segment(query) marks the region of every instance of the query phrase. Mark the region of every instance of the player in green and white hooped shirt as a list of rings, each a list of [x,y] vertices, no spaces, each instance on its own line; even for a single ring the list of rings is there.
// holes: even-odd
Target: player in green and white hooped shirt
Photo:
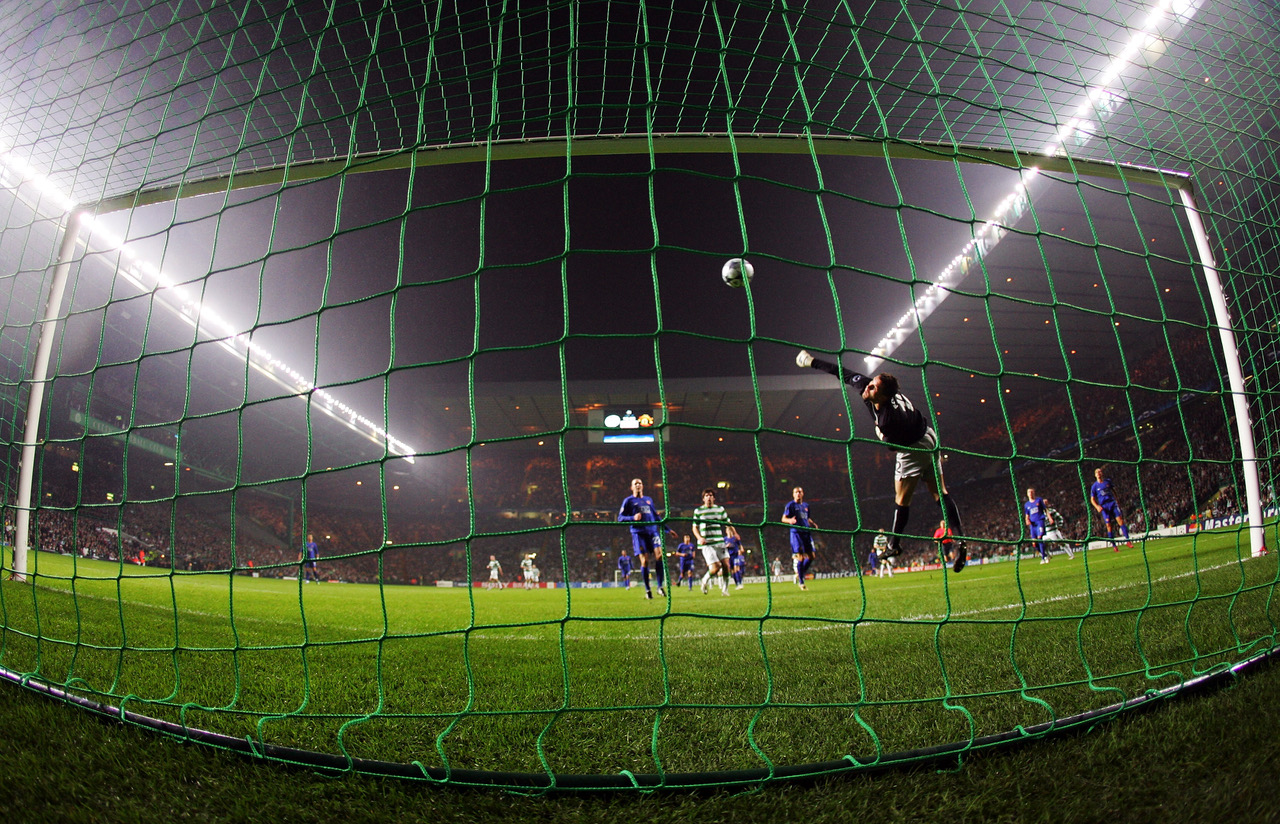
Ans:
[[[726,529],[732,529],[725,509],[716,503],[716,495],[713,488],[705,488],[702,493],[703,504],[694,510],[694,522],[692,528],[699,546],[708,565],[708,572],[702,577],[701,586],[703,594],[707,593],[709,579],[719,572],[721,593],[725,596],[729,596],[729,554],[725,541]]]
[[[1043,537],[1046,542],[1054,542],[1060,544],[1065,550],[1069,558],[1074,559],[1074,552],[1068,540],[1061,530],[1065,523],[1062,515],[1054,508],[1050,506],[1048,512],[1050,522]]]
[[[889,540],[883,529],[878,532],[873,541],[873,547],[877,560],[876,568],[874,571],[877,577],[884,577],[887,571],[888,577],[893,577],[893,571],[892,560],[885,555],[889,547]]]
[[[531,553],[526,555],[521,562],[522,577],[524,584],[524,588],[529,589],[535,588],[539,582],[539,571],[534,562],[535,554]]]

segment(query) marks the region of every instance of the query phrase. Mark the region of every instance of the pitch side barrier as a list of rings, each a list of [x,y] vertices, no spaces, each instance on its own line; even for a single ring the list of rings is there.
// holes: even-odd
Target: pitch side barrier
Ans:
[[[1128,540],[1133,542],[1192,534],[1209,531],[1234,529],[1248,524],[1251,520],[1247,514],[1238,514],[1219,518],[1204,519],[1197,525],[1182,524],[1140,532],[1131,532]],[[1085,549],[1110,548],[1116,542],[1107,540],[1093,540],[1086,544]],[[1274,519],[1280,511],[1274,504],[1261,511],[1263,523]]]

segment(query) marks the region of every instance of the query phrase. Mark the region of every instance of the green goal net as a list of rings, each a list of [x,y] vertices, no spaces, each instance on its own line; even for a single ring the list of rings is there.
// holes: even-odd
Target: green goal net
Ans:
[[[1280,372],[1277,177],[1280,16],[1264,3],[993,2],[627,3],[138,3],[30,4],[0,10],[0,429],[5,518],[0,614],[0,672],[5,680],[167,735],[274,761],[520,791],[741,785],[936,759],[1073,728],[1232,676],[1276,648],[1275,476]]]

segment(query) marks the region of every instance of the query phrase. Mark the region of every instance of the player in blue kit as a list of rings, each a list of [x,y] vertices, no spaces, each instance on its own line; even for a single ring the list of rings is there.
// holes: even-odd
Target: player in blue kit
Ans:
[[[740,537],[735,528],[729,527],[727,536],[725,540],[725,546],[728,553],[728,558],[730,573],[737,589],[743,589],[743,581],[745,566],[745,557]]]
[[[663,557],[657,522],[658,516],[654,502],[651,497],[644,495],[643,481],[637,477],[631,483],[632,494],[623,500],[617,518],[619,522],[632,521],[630,529],[633,543],[633,553],[640,561],[642,579],[646,593],[646,598],[652,599],[653,595],[650,582],[650,567],[652,566],[657,579],[658,595],[665,597],[664,585],[665,581]]]
[[[801,590],[808,590],[805,583],[807,571],[812,564],[815,554],[814,542],[810,529],[818,526],[810,516],[810,508],[808,503],[804,501],[804,491],[802,487],[796,486],[793,490],[793,499],[786,504],[780,521],[792,526],[790,535],[796,583]]]
[[[691,591],[695,574],[694,570],[697,552],[688,535],[685,535],[676,549],[676,554],[678,559],[679,577],[676,587],[678,589],[679,583],[687,581],[687,586]]]
[[[1037,496],[1034,488],[1026,489],[1027,501],[1023,503],[1024,523],[1028,528],[1030,538],[1037,547],[1041,557],[1040,564],[1050,563],[1046,543],[1043,539],[1047,530],[1046,520],[1050,522],[1048,501],[1042,497]]]
[[[299,559],[303,567],[303,582],[310,581],[319,583],[317,564],[318,560],[318,547],[313,534],[308,534],[306,543],[299,555]]]
[[[632,557],[625,550],[621,551],[617,560],[617,567],[621,577],[625,582],[625,588],[629,590],[631,587],[632,561]]]
[[[956,535],[962,534],[959,509],[945,488],[936,434],[929,422],[899,390],[898,379],[887,372],[871,377],[845,369],[839,364],[820,360],[803,350],[796,357],[797,366],[815,368],[833,375],[849,385],[860,395],[873,419],[877,436],[895,453],[895,508],[888,557],[896,556],[900,550],[900,539],[909,521],[910,505],[916,486],[922,480],[940,505],[949,528]],[[968,562],[967,545],[963,539],[954,541],[954,572],[960,572]]]
[[[1121,509],[1114,495],[1111,479],[1103,477],[1103,471],[1100,467],[1094,471],[1096,481],[1090,486],[1090,500],[1096,512],[1102,516],[1106,530],[1108,540],[1113,543],[1115,552],[1120,550],[1115,538],[1113,523],[1119,527],[1127,546],[1132,548],[1132,544],[1129,540],[1129,533]]]

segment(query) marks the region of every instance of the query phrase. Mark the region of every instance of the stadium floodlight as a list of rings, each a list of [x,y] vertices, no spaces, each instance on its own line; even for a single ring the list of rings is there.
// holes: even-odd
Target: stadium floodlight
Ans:
[[[991,218],[976,229],[972,238],[882,337],[864,358],[868,371],[878,368],[937,308],[957,285],[973,270],[981,267],[983,258],[990,253],[1029,208],[1030,200],[1028,187],[1040,173],[1040,167],[1032,166],[1021,170],[1022,179],[996,207]],[[1184,23],[1194,14],[1201,0],[1162,0],[1149,10],[1143,23],[1101,73],[1072,114],[1057,130],[1040,153],[1048,158],[1062,155],[1071,140],[1082,146],[1097,135],[1096,123],[1116,110],[1122,97],[1110,88],[1145,49],[1160,39],[1159,31],[1167,22]]]
[[[1266,553],[1256,450],[1241,365],[1223,289],[1207,233],[1185,174],[1160,170],[1163,176],[1184,181],[1176,186],[1192,232],[1221,337],[1240,444],[1250,530],[1251,554],[1255,557]],[[875,370],[932,314],[958,284],[968,276],[1030,208],[1030,186],[1042,171],[1037,165],[1021,169],[1021,181],[997,204],[992,217],[975,230],[974,235],[929,286],[925,287],[864,359],[868,372]],[[1184,24],[1196,12],[1201,0],[1162,0],[1150,9],[1144,22],[1102,72],[1073,113],[1056,131],[1054,137],[1043,149],[1041,155],[1051,158],[1065,155],[1070,141],[1082,146],[1097,135],[1096,124],[1116,111],[1123,97],[1109,88],[1118,82],[1123,72],[1149,47],[1160,40],[1160,29],[1170,23]]]
[[[310,396],[321,401],[315,408],[396,456],[413,463],[416,450],[276,356],[242,332],[168,276],[154,263],[142,259],[117,235],[11,149],[0,150],[0,183],[39,213],[65,218],[44,314],[39,320],[40,331],[31,375],[17,491],[12,580],[26,580],[34,464],[44,394],[50,380],[49,365],[61,304],[75,251],[83,231],[119,253],[116,273],[141,290],[155,293],[158,302],[196,330],[197,337],[202,332],[262,374],[296,396]],[[23,188],[35,189],[35,197],[22,197]],[[166,293],[173,296],[173,302],[164,298]],[[88,239],[82,241],[88,254]]]
[[[17,192],[26,184],[34,188],[39,196],[35,201],[30,203],[35,210],[41,211],[39,204],[41,198],[47,197],[53,200],[56,215],[67,215],[74,211],[78,204],[63,192],[46,176],[34,168],[24,159],[10,150],[0,151],[0,185]]]
[[[89,216],[85,220],[92,229],[92,236],[104,243],[108,251],[119,251],[128,264],[116,266],[118,273],[138,289],[155,293],[159,303],[167,307],[181,320],[234,355],[245,360],[257,372],[276,383],[293,395],[314,397],[321,402],[315,407],[363,437],[413,464],[416,450],[343,401],[244,333],[193,294],[190,289],[175,281],[150,262],[141,260],[126,245],[126,241]],[[166,294],[174,300],[164,300]]]

